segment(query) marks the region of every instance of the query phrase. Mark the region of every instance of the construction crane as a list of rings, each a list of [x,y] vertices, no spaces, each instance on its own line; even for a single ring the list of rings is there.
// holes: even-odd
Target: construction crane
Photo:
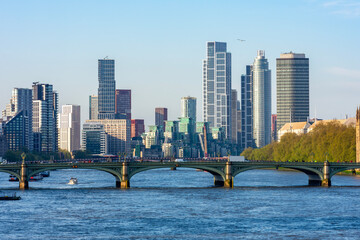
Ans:
[[[208,156],[207,141],[207,133],[206,126],[205,123],[203,129],[204,127],[204,157],[207,158]]]

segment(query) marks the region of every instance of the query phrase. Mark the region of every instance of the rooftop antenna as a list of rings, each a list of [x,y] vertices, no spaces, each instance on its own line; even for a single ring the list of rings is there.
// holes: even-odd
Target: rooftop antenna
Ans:
[[[243,42],[247,40],[241,39],[236,39],[241,42]]]
[[[107,56],[103,59],[108,59],[108,56]]]

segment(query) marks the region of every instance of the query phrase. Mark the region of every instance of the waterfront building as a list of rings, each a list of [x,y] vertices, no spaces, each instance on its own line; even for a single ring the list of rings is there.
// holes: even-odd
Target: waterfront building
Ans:
[[[196,124],[192,118],[188,117],[180,117],[179,120],[179,139],[180,139],[186,144],[193,144],[195,141],[195,130]]]
[[[246,74],[241,76],[241,149],[243,150],[249,147],[254,147],[255,145],[253,137],[253,85],[252,66],[247,64],[246,69]]]
[[[92,96],[89,96],[89,120],[94,120],[98,119],[98,96],[94,95],[90,95]]]
[[[271,129],[272,141],[277,141],[277,116],[276,114],[272,114],[271,119]]]
[[[130,153],[131,149],[131,139],[130,134],[131,121],[127,119],[101,119],[96,120],[87,120],[86,123],[95,122],[99,123],[104,126],[104,130],[108,137],[107,142],[107,148],[106,152],[109,154],[117,155],[120,153]]]
[[[196,99],[197,98],[188,96],[189,97],[182,97],[181,100],[181,117],[187,117],[192,118],[195,123],[196,121]]]
[[[309,114],[309,59],[305,58],[305,54],[291,53],[280,54],[280,58],[277,58],[276,62],[277,66],[277,130],[281,129],[286,122],[302,122],[307,121]]]
[[[167,108],[163,108],[157,107],[159,108],[155,108],[155,125],[160,127],[162,128],[161,131],[164,131],[165,127],[165,121],[169,120],[168,119],[168,110]]]
[[[82,142],[81,149],[84,151],[88,152],[89,154],[93,154],[102,155],[107,154],[107,135],[105,132],[104,125],[98,122],[87,122],[83,124],[82,137]]]
[[[98,79],[99,83],[98,92],[98,119],[115,119],[115,72],[114,70],[115,66],[115,60],[104,58],[106,59],[98,59]]]
[[[254,62],[252,69],[253,87],[253,91],[252,95],[253,101],[253,138],[255,142],[256,147],[260,148],[266,145],[271,143],[271,70],[269,70],[269,65],[267,60],[265,57],[265,53],[263,50],[259,50]]]
[[[132,119],[131,122],[131,138],[136,137],[140,137],[145,131],[144,119]]]
[[[207,53],[206,58],[203,62],[203,111],[204,121],[209,122],[211,127],[219,128],[223,128],[227,139],[231,139],[231,53],[227,52],[227,47],[225,42],[207,42]]]
[[[178,140],[179,128],[179,121],[165,121],[165,125],[164,136],[165,140],[164,141],[166,142]]]
[[[120,89],[116,89],[115,96],[115,108],[116,118],[121,119],[130,119],[131,121],[131,90]]]
[[[231,131],[232,143],[236,144],[238,143],[237,134],[238,127],[237,124],[237,91],[234,89],[232,89],[231,92]]]
[[[80,150],[80,136],[81,132],[80,121],[80,105],[72,105],[68,104],[62,106],[62,112],[59,116],[59,126],[60,124],[59,133],[59,148],[72,152],[75,150]]]
[[[356,123],[355,127],[356,133],[356,162],[359,163],[360,161],[360,112],[359,108],[357,108],[356,115]]]
[[[12,96],[9,105],[8,103],[4,112],[3,110],[3,115],[9,122],[7,126],[8,131],[16,131],[18,133],[14,135],[8,132],[7,137],[9,142],[7,142],[13,146],[9,146],[9,150],[19,150],[24,147],[31,151],[33,150],[33,141],[32,118],[32,89],[22,88],[14,88],[12,91]],[[15,130],[16,129],[10,130],[11,126],[15,126],[19,129]],[[19,121],[24,122],[19,125]],[[20,137],[21,135],[21,139],[14,139]],[[13,120],[10,118],[17,118]]]
[[[16,113],[15,116],[11,117],[11,119],[6,122],[4,129],[4,134],[8,145],[7,149],[13,151],[22,150],[23,147],[26,147],[26,140],[28,136],[27,134],[28,134],[26,126],[27,122],[27,118],[25,115],[23,110],[20,110],[22,111]]]
[[[58,130],[57,125],[58,103],[58,94],[53,91],[53,86],[50,84],[40,84],[36,82],[32,85],[33,91],[33,121],[34,143],[34,150],[40,152],[58,152]]]

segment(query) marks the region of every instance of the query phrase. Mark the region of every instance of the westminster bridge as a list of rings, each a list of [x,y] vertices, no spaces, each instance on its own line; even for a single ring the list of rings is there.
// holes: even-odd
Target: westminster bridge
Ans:
[[[29,179],[33,176],[42,172],[61,169],[92,169],[106,172],[112,174],[116,180],[116,187],[125,189],[130,187],[130,180],[135,174],[152,169],[167,168],[175,168],[180,167],[198,169],[211,173],[214,178],[214,186],[219,187],[232,188],[235,176],[243,172],[256,169],[276,169],[281,168],[295,170],[305,173],[309,177],[308,186],[318,186],[331,187],[331,177],[342,171],[360,168],[360,163],[313,162],[280,162],[258,161],[250,161],[244,162],[230,161],[222,159],[212,160],[197,159],[185,160],[170,160],[166,159],[158,160],[131,160],[121,161],[105,159],[101,160],[87,160],[53,161],[29,162],[0,164],[0,172],[5,172],[15,176],[19,179],[19,189],[29,189]]]

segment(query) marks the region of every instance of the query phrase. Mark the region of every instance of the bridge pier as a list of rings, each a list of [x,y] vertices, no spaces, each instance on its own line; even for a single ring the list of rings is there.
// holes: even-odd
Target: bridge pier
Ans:
[[[330,171],[329,163],[330,162],[326,161],[325,160],[324,165],[323,171],[324,177],[322,181],[321,186],[325,187],[329,187],[331,186]]]
[[[233,188],[233,182],[232,169],[231,167],[232,163],[230,162],[226,162],[225,171],[225,176],[224,187],[227,188]]]
[[[19,188],[20,190],[24,190],[29,189],[29,186],[27,176],[27,168],[25,163],[23,160],[23,164],[22,162],[21,166],[19,184]]]
[[[128,164],[127,162],[123,162],[122,165],[122,175],[121,179],[120,186],[121,189],[125,189],[130,188],[130,182],[128,176]]]
[[[217,187],[224,187],[224,180],[222,176],[217,174],[215,174],[217,175],[213,174],[214,178],[214,186]]]

